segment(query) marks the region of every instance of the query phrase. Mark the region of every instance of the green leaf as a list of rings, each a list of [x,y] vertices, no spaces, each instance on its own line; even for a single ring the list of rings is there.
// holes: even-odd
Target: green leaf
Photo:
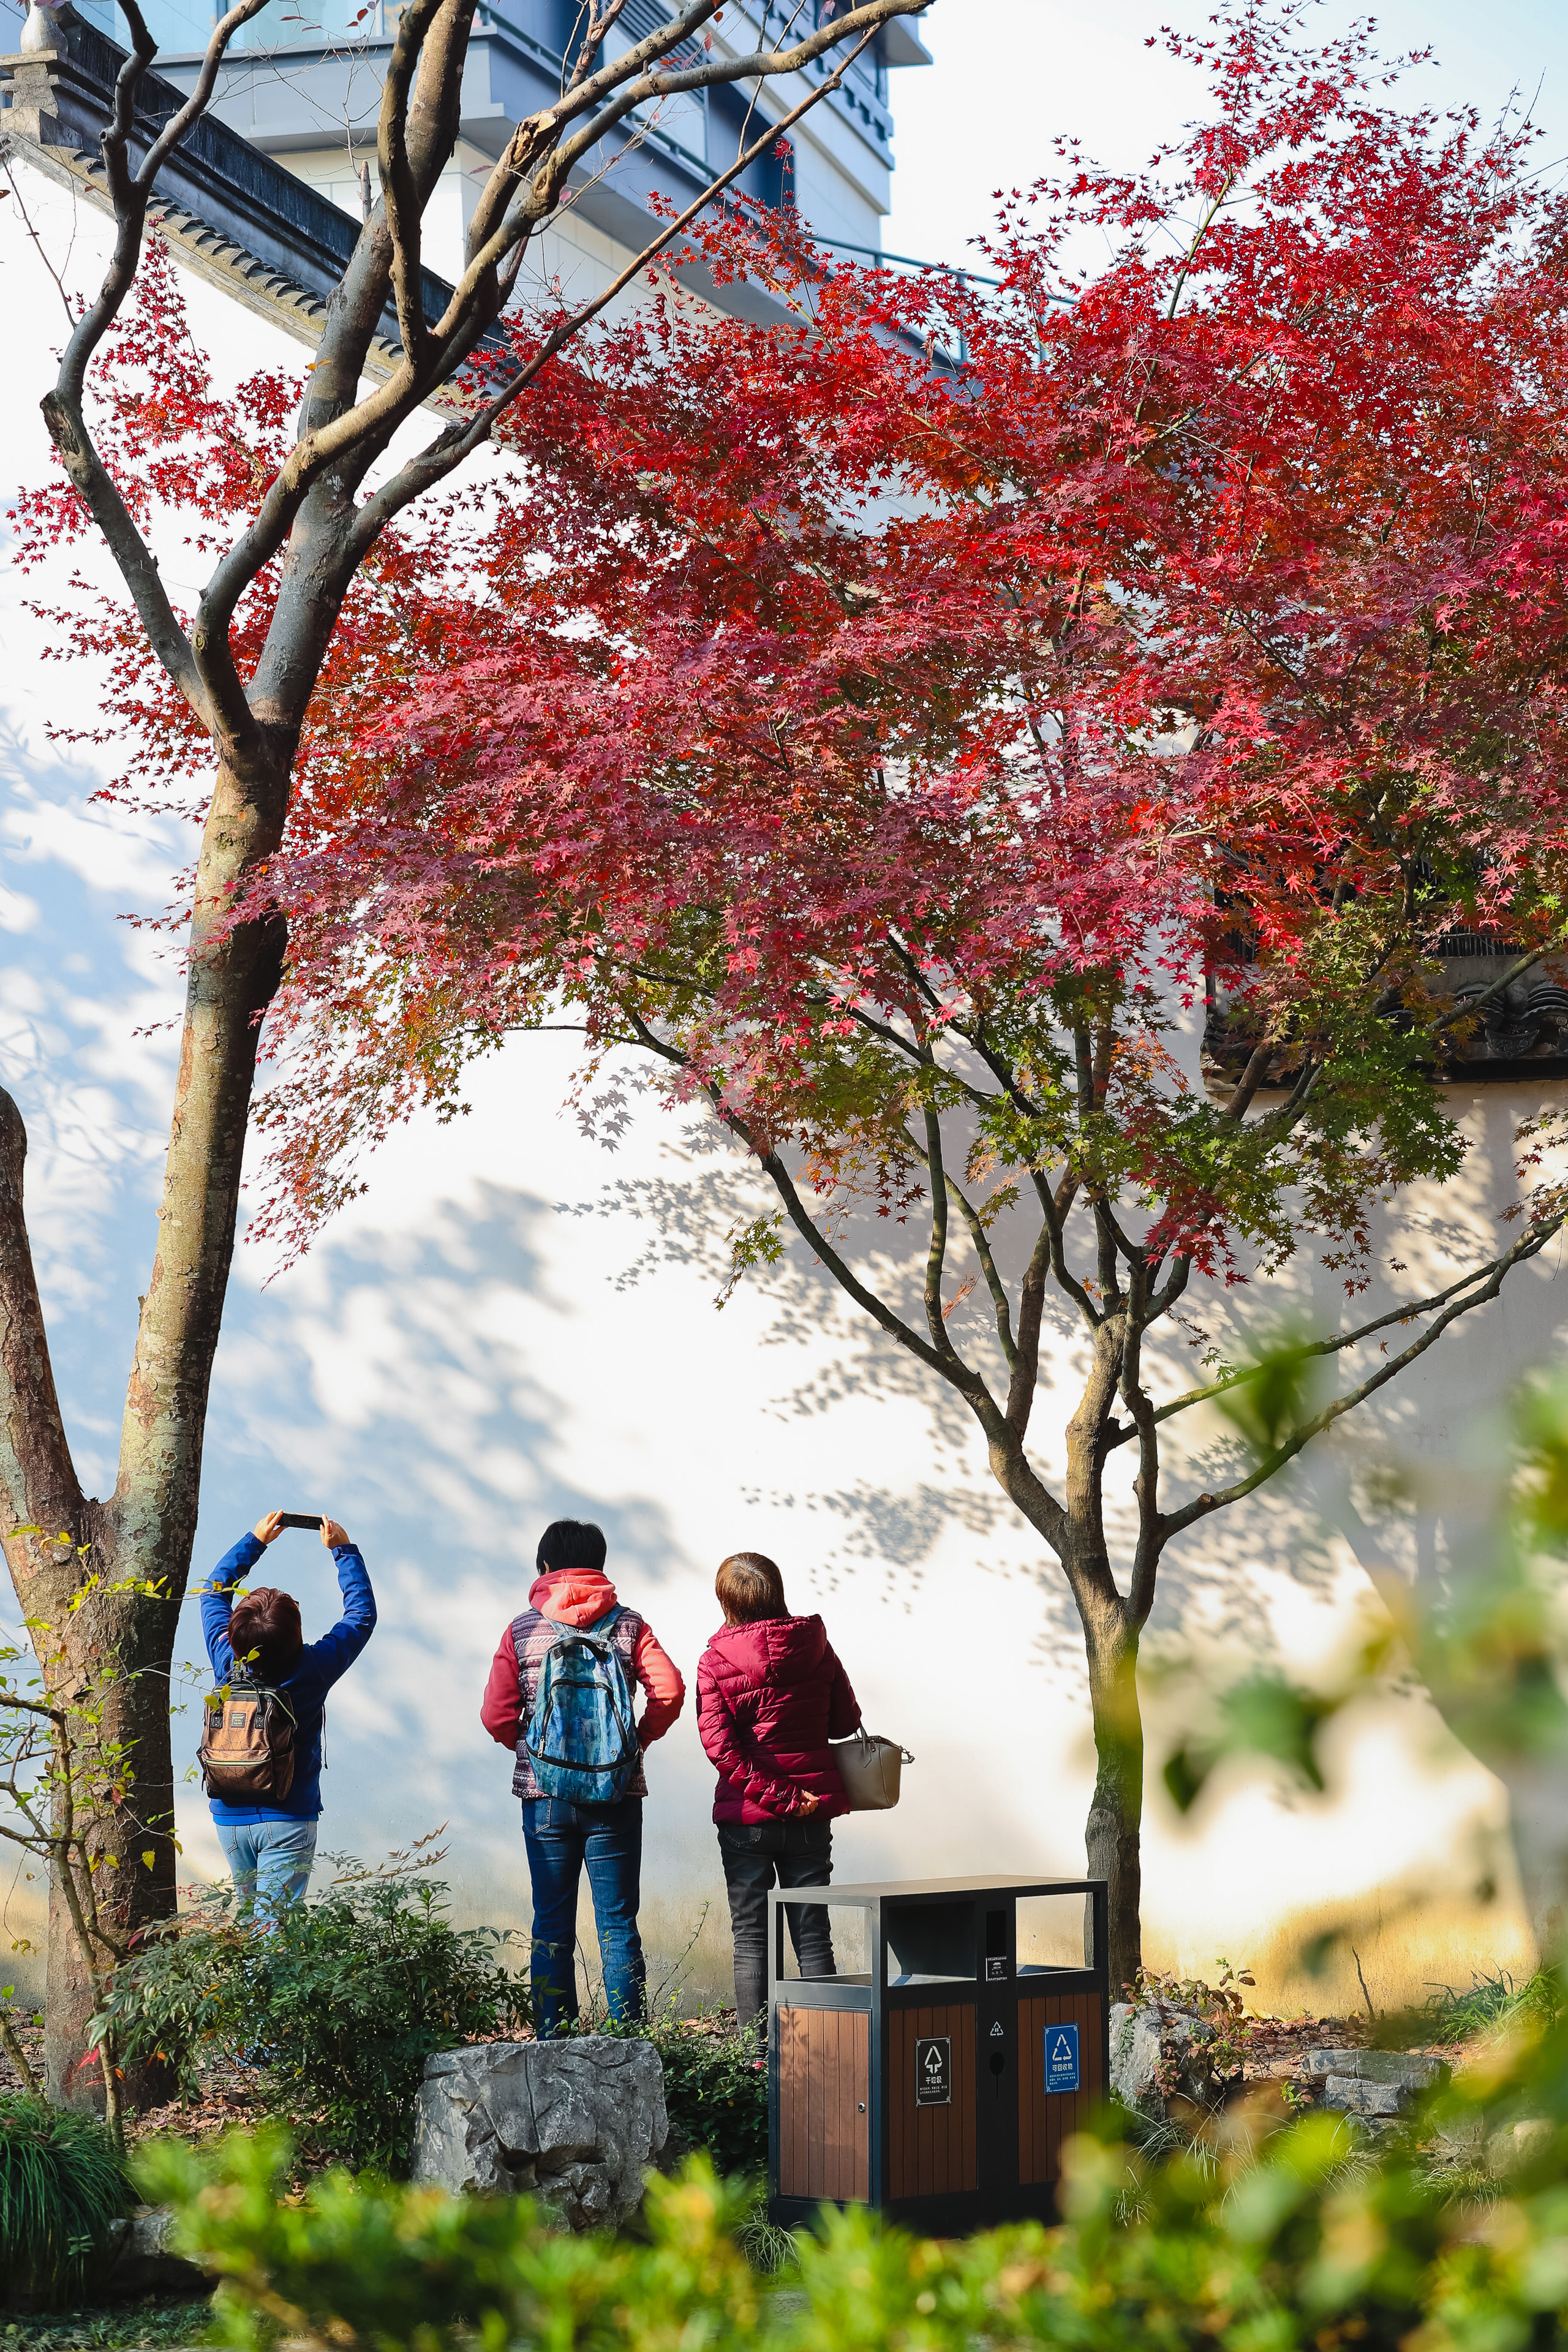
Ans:
[[[1173,1753],[1164,1766],[1163,1777],[1168,1792],[1181,1812],[1187,1813],[1201,1793],[1212,1769],[1212,1758],[1200,1759],[1197,1751],[1191,1746],[1184,1745]]]
[[[1258,1352],[1253,1369],[1244,1374],[1237,1386],[1214,1401],[1219,1412],[1235,1426],[1255,1453],[1270,1456],[1292,1433],[1314,1416],[1323,1377],[1323,1360],[1309,1339],[1286,1336]]]

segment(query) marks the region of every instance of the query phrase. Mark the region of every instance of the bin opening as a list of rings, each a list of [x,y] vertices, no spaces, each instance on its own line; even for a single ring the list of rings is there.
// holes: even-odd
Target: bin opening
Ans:
[[[788,1930],[788,1910],[794,1910],[797,1922],[826,1919],[831,1941],[835,1976],[845,1981],[870,1984],[871,1930],[869,1911],[864,1905],[831,1905],[779,1906],[776,1923],[778,1948],[775,1958],[775,1976],[781,1980],[799,1980],[803,1973]]]
[[[891,1912],[887,1920],[888,1982],[891,1985],[976,1980],[976,1903],[960,1901],[914,1906]]]
[[[1087,1898],[1081,1894],[1020,1896],[1016,1903],[1016,1965],[1019,1975],[1047,1974],[1066,1969],[1080,1971],[1088,1963],[1091,1915]]]

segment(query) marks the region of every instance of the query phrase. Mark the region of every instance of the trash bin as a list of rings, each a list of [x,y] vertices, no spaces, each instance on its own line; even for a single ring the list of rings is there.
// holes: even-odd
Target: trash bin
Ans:
[[[1109,2078],[1106,1882],[988,1877],[773,1890],[769,1898],[770,2217],[787,2227],[805,2220],[821,2202],[868,2202],[918,2231],[951,2234],[1019,2217],[1053,2217],[1060,2148],[1104,2095]],[[786,1909],[800,1904],[830,1906],[839,1975],[812,1980],[786,1974]],[[1088,1902],[1092,1961],[1078,1960]]]

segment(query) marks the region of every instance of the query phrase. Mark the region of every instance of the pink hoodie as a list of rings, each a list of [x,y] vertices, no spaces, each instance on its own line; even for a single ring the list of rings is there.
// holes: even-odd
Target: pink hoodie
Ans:
[[[539,1575],[529,1591],[530,1605],[550,1621],[590,1627],[618,1603],[615,1588],[603,1570],[574,1568]],[[635,1672],[647,1696],[647,1706],[637,1734],[644,1750],[668,1730],[680,1714],[686,1691],[681,1675],[645,1623],[639,1632],[634,1654]],[[508,1625],[498,1645],[481,1704],[481,1721],[497,1743],[515,1751],[526,1712],[511,1624]]]

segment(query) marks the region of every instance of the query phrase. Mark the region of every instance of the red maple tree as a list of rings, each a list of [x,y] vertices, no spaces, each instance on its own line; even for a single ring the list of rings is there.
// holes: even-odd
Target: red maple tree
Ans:
[[[742,330],[668,299],[555,364],[510,436],[521,488],[500,514],[453,499],[441,559],[463,567],[449,621],[401,661],[402,698],[351,743],[335,735],[244,911],[289,910],[290,966],[277,1014],[273,1223],[298,1240],[363,1180],[357,1151],[416,1107],[454,1108],[471,1058],[530,1024],[580,1023],[585,1088],[613,1054],[650,1058],[676,1103],[706,1102],[775,1200],[731,1235],[735,1274],[777,1256],[790,1223],[828,1277],[975,1414],[999,1486],[1060,1562],[1083,1627],[1099,1761],[1088,1861],[1110,1885],[1115,1982],[1137,1969],[1142,1747],[1135,1664],[1171,1542],[1261,1485],[1539,1253],[1568,1212],[1541,1162],[1494,1254],[1264,1366],[1224,1360],[1201,1301],[1277,1271],[1306,1240],[1355,1297],[1377,1269],[1373,1217],[1404,1185],[1453,1175],[1466,1149],[1434,1077],[1479,1038],[1532,1050],[1568,1011],[1542,960],[1563,943],[1563,218],[1530,177],[1527,138],[1397,110],[1362,36],[1303,50],[1287,23],[1244,9],[1178,51],[1211,72],[1212,114],[1142,175],[1111,176],[1067,155],[1054,177],[1006,203],[991,254],[997,287],[836,271],[759,226],[745,266],[787,283],[811,317],[798,333]],[[1073,1354],[1083,1373],[1055,1474],[1031,1443],[1042,1360]],[[1165,1423],[1217,1399],[1249,1443],[1244,1458],[1167,1457]],[[1184,1387],[1158,1342],[1178,1330],[1204,1345],[1205,1377]],[[1328,1401],[1310,1391],[1313,1359],[1344,1357],[1348,1377]],[[919,1245],[907,1258],[857,1221],[869,1208]],[[1499,950],[1458,995],[1452,956]],[[1093,273],[1071,267],[1089,232],[1111,251]]]

